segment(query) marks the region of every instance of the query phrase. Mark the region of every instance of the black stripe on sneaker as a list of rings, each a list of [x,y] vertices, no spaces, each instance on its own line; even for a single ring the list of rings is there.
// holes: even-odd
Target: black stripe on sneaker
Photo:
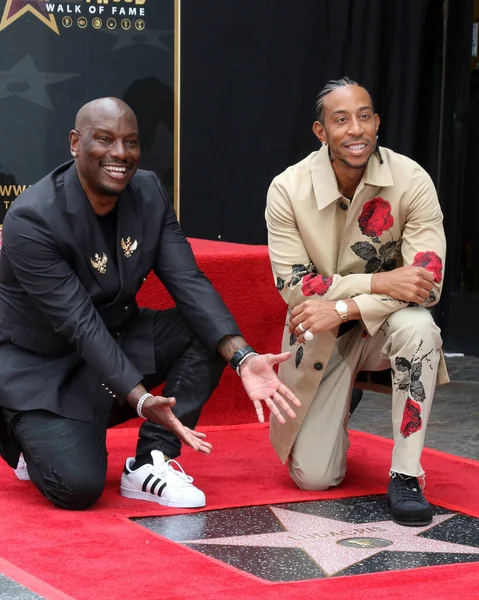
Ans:
[[[155,489],[157,485],[161,482],[161,479],[159,478],[158,477],[150,488],[150,493],[153,494],[154,494]]]
[[[158,496],[161,496],[162,492],[166,486],[167,485],[166,482],[164,483],[163,484],[158,491]]]
[[[153,474],[149,474],[147,478],[145,480],[142,487],[142,491],[145,492],[148,484],[153,477]]]

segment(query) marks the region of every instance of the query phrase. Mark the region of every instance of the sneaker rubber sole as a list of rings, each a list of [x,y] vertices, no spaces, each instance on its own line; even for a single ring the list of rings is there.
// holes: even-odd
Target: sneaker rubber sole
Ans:
[[[432,523],[432,514],[423,515],[411,512],[409,513],[399,513],[391,508],[391,502],[387,498],[387,505],[390,509],[393,522],[400,525],[414,527],[419,527],[426,526]]]
[[[177,508],[198,508],[206,506],[206,502],[199,503],[197,502],[188,502],[170,501],[150,493],[137,490],[131,490],[122,486],[120,488],[121,496],[132,499],[150,501],[165,506]]]

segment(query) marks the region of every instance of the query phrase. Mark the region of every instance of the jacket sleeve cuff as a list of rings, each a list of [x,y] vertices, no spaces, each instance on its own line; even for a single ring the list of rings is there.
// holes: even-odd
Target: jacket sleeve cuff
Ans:
[[[364,294],[369,295],[371,294],[372,278],[372,274],[352,274],[345,277],[345,282],[347,279],[347,284],[350,292],[347,297],[354,298],[359,295]]]
[[[136,368],[132,366],[128,371],[128,372],[108,379],[105,383],[111,388],[120,399],[126,399],[131,390],[143,380],[143,377]]]
[[[362,294],[353,298],[354,301],[357,305],[361,314],[361,320],[368,334],[371,336],[375,335],[379,330],[390,313],[392,311],[378,311],[378,302],[382,302],[381,301],[368,294]]]

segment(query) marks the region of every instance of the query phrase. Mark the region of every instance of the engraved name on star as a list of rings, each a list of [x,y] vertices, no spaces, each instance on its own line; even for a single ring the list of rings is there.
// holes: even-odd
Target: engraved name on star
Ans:
[[[270,508],[286,530],[282,532],[195,540],[182,542],[194,548],[195,544],[289,548],[303,549],[314,560],[327,576],[332,576],[347,568],[381,552],[415,552],[469,554],[479,554],[479,548],[465,545],[419,537],[420,534],[453,517],[455,514],[435,515],[432,524],[424,527],[404,527],[389,521],[381,521],[358,524],[271,507]],[[390,541],[390,545],[383,547],[373,547],[367,542],[370,538]],[[339,540],[349,540],[348,546],[338,544]]]

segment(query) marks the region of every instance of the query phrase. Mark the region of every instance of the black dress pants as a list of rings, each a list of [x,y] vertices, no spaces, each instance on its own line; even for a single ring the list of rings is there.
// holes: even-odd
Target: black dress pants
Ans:
[[[95,404],[96,414],[93,422],[85,422],[66,418],[44,410],[18,411],[2,409],[11,431],[21,446],[31,480],[44,496],[60,507],[79,510],[85,509],[93,505],[103,492],[107,466],[106,429],[136,417],[134,409],[127,403],[121,405],[106,391],[102,391]],[[184,321],[176,308],[156,313],[154,326],[156,374],[145,377],[143,383],[148,390],[165,383],[162,395],[178,400],[172,410],[182,423],[192,429],[196,426],[203,406],[218,384],[225,365],[222,358],[208,350]],[[140,428],[136,454],[137,458],[148,457],[152,449],[159,449],[171,458],[177,457],[181,450],[181,442],[177,437],[162,427],[150,421],[145,421]]]

